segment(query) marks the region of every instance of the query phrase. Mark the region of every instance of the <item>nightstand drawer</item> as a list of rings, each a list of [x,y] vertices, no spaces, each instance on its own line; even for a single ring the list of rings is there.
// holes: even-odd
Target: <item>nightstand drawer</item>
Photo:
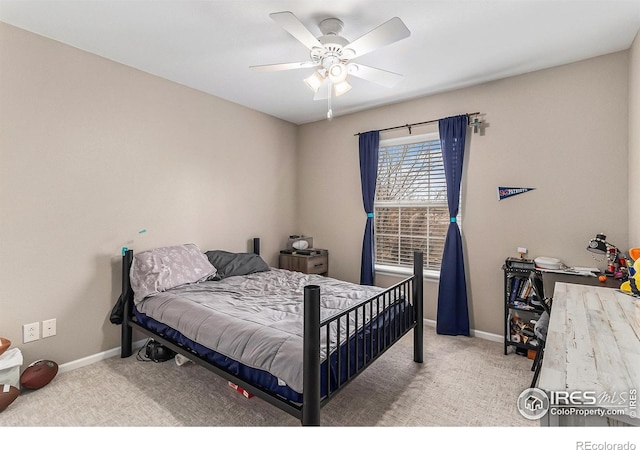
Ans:
[[[319,256],[314,256],[306,258],[306,270],[303,271],[310,274],[325,274],[328,270],[328,259],[327,255],[317,255]]]
[[[310,274],[328,275],[328,252],[325,251],[325,253],[316,255],[303,255],[280,253],[280,268],[293,271],[297,271]]]

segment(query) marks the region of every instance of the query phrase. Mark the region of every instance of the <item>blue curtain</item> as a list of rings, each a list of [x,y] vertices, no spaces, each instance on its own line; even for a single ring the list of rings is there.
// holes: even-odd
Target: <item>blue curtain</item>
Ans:
[[[458,210],[468,118],[466,115],[439,119],[439,129],[445,172],[450,220],[446,238],[440,275],[437,315],[437,333],[448,335],[470,335],[466,282],[461,235],[456,219]]]
[[[362,250],[360,283],[364,285],[373,285],[374,281],[374,211],[373,211],[375,196],[378,164],[379,142],[379,131],[370,131],[359,135],[359,148],[360,168],[362,192],[364,209],[367,215]]]

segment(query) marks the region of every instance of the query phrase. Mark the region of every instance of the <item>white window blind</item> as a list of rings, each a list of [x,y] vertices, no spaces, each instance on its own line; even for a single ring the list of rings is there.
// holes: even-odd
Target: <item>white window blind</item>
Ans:
[[[424,269],[440,270],[446,233],[450,222],[447,202],[446,183],[439,136],[436,132],[432,134],[384,141],[380,142],[376,197],[374,205],[375,229],[375,264],[387,266],[413,267],[413,251],[422,251],[424,255]]]

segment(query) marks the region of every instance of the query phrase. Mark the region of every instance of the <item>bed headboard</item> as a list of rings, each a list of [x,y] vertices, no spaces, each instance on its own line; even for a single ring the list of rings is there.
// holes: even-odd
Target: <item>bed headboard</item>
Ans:
[[[121,357],[125,358],[132,355],[133,347],[133,342],[132,338],[133,332],[130,322],[133,312],[133,300],[134,294],[130,280],[130,272],[133,261],[133,250],[123,246],[122,251],[122,289],[121,294],[112,311],[110,319],[113,324],[122,324],[121,331]],[[260,255],[260,238],[256,237],[252,239],[253,253]]]

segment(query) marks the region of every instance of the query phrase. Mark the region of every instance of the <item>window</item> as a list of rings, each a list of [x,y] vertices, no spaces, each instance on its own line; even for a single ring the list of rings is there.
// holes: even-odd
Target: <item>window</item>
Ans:
[[[446,233],[450,222],[447,202],[446,183],[440,143],[438,132],[425,135],[380,141],[376,197],[374,205],[375,229],[375,261],[377,270],[405,268],[413,267],[413,252],[417,250],[424,252],[424,270],[440,271]]]

